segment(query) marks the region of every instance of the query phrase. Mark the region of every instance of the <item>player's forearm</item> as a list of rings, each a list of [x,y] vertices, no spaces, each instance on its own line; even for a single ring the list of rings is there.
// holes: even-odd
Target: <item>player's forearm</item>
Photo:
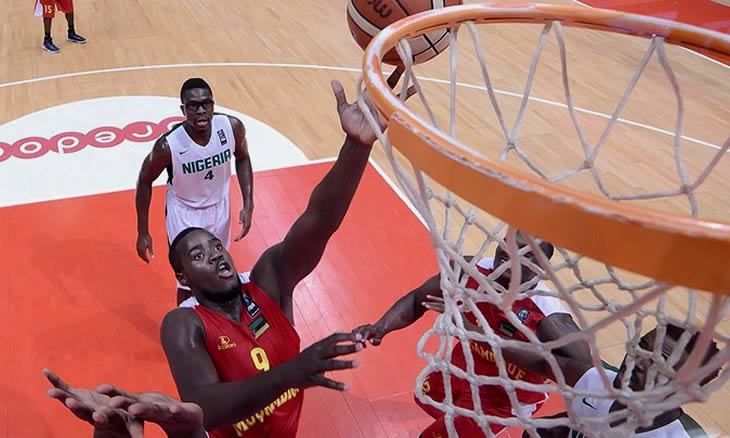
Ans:
[[[378,321],[375,326],[383,330],[384,335],[393,331],[407,327],[422,317],[425,312],[425,308],[416,302],[416,290],[404,296],[395,303]]]
[[[406,327],[412,324],[422,317],[427,309],[423,306],[423,302],[426,301],[428,296],[442,297],[442,292],[440,288],[440,275],[436,275],[431,277],[420,286],[398,300],[383,316],[375,325],[379,327],[386,333]]]
[[[148,216],[152,193],[152,189],[151,184],[148,184],[142,181],[138,181],[135,197],[135,201],[137,216],[137,226],[138,234],[148,234]]]
[[[235,161],[237,178],[242,195],[244,208],[250,211],[253,211],[253,175],[250,157],[246,157],[246,158]]]
[[[184,395],[186,401],[197,403],[202,409],[204,413],[204,426],[206,430],[211,430],[228,425],[232,425],[256,415],[265,408],[282,396],[291,397],[296,391],[296,397],[301,396],[298,389],[289,390],[295,385],[288,368],[288,364],[284,364],[273,368],[269,371],[241,381],[218,383],[198,390],[193,394]]]
[[[316,213],[318,224],[314,229],[326,231],[331,234],[338,228],[344,218],[364,172],[372,146],[367,146],[356,143],[347,137],[341,149],[337,160],[330,170],[313,191],[307,209]]]

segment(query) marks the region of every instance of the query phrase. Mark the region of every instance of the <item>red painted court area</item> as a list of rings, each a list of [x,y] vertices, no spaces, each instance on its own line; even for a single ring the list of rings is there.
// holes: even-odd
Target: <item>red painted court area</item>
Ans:
[[[155,390],[177,394],[159,342],[158,326],[164,314],[174,305],[175,293],[172,272],[168,264],[163,219],[163,187],[155,188],[150,223],[157,256],[149,266],[137,258],[134,248],[136,233],[133,191],[129,191],[5,208],[0,209],[0,242],[6,250],[0,268],[0,311],[4,315],[0,327],[0,437],[91,437],[91,429],[45,395],[48,385],[39,371],[44,367],[52,368],[73,385],[93,386],[109,381],[134,391]],[[344,224],[332,240],[319,267],[295,290],[296,322],[304,347],[338,329],[348,330],[377,318],[396,297],[416,286],[437,268],[426,230],[378,173],[369,166]],[[411,401],[415,376],[424,364],[416,355],[416,341],[433,320],[431,315],[410,329],[393,335],[379,348],[369,348],[360,356],[361,368],[336,375],[352,388],[346,393],[315,389],[306,391],[301,437],[416,436],[429,420]],[[306,205],[310,192],[332,163],[325,163],[256,173],[254,223],[246,240],[233,244],[232,251],[239,270],[248,270],[265,248],[279,241]],[[240,194],[232,193],[233,212],[240,210]],[[149,436],[163,436],[156,430]]]

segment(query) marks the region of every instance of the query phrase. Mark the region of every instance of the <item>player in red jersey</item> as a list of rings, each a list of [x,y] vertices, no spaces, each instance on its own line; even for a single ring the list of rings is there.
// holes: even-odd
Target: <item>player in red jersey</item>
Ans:
[[[60,49],[54,43],[51,34],[52,21],[55,16],[56,9],[64,13],[68,25],[67,40],[73,43],[80,44],[85,44],[87,40],[76,33],[74,23],[74,11],[73,0],[36,0],[34,14],[43,17],[44,29],[44,40],[42,46],[43,49],[51,53],[59,53]]]
[[[440,275],[436,275],[400,299],[374,324],[369,324],[356,328],[352,333],[369,340],[372,345],[379,345],[386,334],[410,325],[423,316],[427,309],[443,311]],[[534,331],[540,339],[548,337],[552,339],[578,329],[571,316],[557,298],[539,295],[515,301],[512,310],[525,326]],[[483,412],[488,415],[503,417],[516,416],[507,394],[502,387],[491,385],[482,385],[479,389]],[[526,341],[526,337],[511,324],[501,310],[489,303],[479,303],[478,307],[493,330],[502,336]],[[499,376],[499,371],[490,345],[471,340],[470,345],[476,375]],[[420,435],[425,438],[448,436],[443,412],[430,405],[422,403],[416,397],[416,403],[436,420]],[[452,376],[451,380],[453,404],[470,410],[474,409],[469,381]],[[547,394],[515,389],[524,414],[532,415],[539,409],[547,398]],[[436,371],[427,376],[422,390],[433,399],[442,403],[445,398],[445,388],[441,372]],[[497,246],[494,258],[483,258],[477,264],[477,269],[486,276],[510,259],[503,247]],[[538,383],[545,383],[545,377],[506,361],[505,365],[510,379]],[[454,423],[459,436],[470,437],[480,437],[484,435],[477,423],[468,417],[456,416]],[[584,344],[574,343],[555,352],[568,357],[589,354]],[[452,364],[466,371],[466,361],[461,344],[456,344],[452,352]],[[521,285],[530,282],[537,274],[523,264],[521,271]],[[505,290],[509,288],[511,274],[509,268],[495,281]],[[471,313],[464,313],[466,323],[474,330],[479,330],[476,317]],[[553,245],[547,242],[541,242],[540,247],[548,259],[553,255]],[[519,230],[516,234],[518,248],[528,244]],[[507,427],[498,424],[491,424],[490,428],[496,435]],[[476,280],[469,278],[465,287],[472,289],[477,289]],[[531,289],[548,290],[544,284],[536,281]],[[523,256],[537,265],[535,255],[529,252]]]
[[[369,126],[357,104],[348,104],[342,86],[335,80],[332,84],[342,128],[347,135],[337,160],[312,193],[306,211],[295,221],[283,241],[265,250],[248,275],[239,275],[229,254],[219,239],[205,230],[193,228],[182,230],[170,245],[170,262],[179,282],[192,290],[193,297],[166,315],[162,323],[161,338],[171,371],[182,400],[196,403],[203,409],[205,426],[212,438],[253,437],[292,437],[296,435],[302,404],[302,389],[317,385],[343,391],[344,385],[324,376],[324,372],[358,366],[356,361],[335,360],[339,356],[354,353],[362,348],[358,337],[349,333],[336,333],[314,344],[300,353],[300,339],[293,326],[293,288],[315,268],[322,256],[328,241],[342,222],[364,171],[376,134]],[[401,67],[389,77],[389,84],[394,87],[402,73]]]

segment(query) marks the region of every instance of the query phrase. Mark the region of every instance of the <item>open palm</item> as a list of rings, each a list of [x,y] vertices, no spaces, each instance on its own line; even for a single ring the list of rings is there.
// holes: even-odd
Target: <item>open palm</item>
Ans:
[[[85,388],[73,388],[65,382],[52,371],[44,368],[43,374],[54,387],[46,393],[51,397],[58,400],[80,419],[89,423],[102,433],[96,434],[95,437],[115,438],[122,437],[143,438],[143,422],[131,414],[122,409],[115,409],[108,406],[111,397]]]
[[[362,111],[356,102],[348,104],[343,87],[338,81],[333,80],[331,84],[335,97],[337,105],[337,109],[343,131],[353,140],[365,146],[371,146],[377,138],[377,134],[371,127]],[[369,95],[366,90],[363,97],[369,108],[379,125],[382,132],[387,125],[387,121],[383,119],[377,110]],[[402,67],[398,67],[389,77],[387,81],[388,85],[392,88],[397,84],[404,71]],[[406,100],[415,93],[415,88],[410,87],[407,92]]]
[[[110,398],[108,406],[115,409],[123,409],[141,420],[158,424],[167,434],[171,438],[187,438],[206,437],[203,428],[203,411],[197,404],[181,402],[166,394],[158,392],[130,393],[111,385],[101,385],[96,389],[101,393]]]

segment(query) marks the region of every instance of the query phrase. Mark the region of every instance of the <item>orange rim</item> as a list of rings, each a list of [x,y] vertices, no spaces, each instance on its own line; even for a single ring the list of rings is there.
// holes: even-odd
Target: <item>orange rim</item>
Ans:
[[[381,113],[388,119],[388,135],[390,142],[416,166],[436,181],[469,202],[498,218],[543,239],[596,260],[670,284],[676,284],[730,296],[730,224],[710,221],[684,215],[664,213],[596,196],[543,180],[536,176],[512,168],[503,163],[476,156],[458,146],[456,141],[431,126],[401,103],[387,85],[380,66],[382,57],[402,39],[440,28],[452,27],[466,21],[478,23],[543,23],[559,20],[562,25],[603,30],[649,38],[654,35],[663,36],[665,41],[718,57],[730,59],[730,37],[716,32],[665,20],[620,12],[571,6],[493,3],[444,8],[410,16],[384,29],[371,42],[365,52],[363,67],[365,85]]]

